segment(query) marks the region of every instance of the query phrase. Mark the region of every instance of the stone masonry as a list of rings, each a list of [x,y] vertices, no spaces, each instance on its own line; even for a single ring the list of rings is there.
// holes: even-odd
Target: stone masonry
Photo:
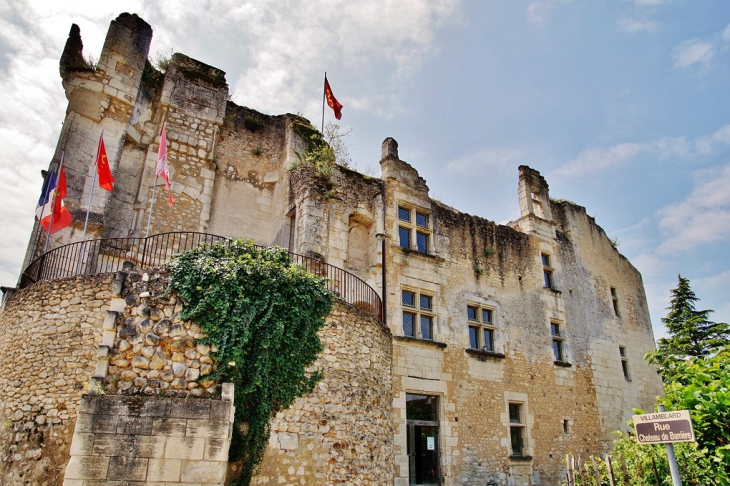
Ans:
[[[71,458],[66,469],[64,486],[113,485],[130,482],[157,486],[166,485],[222,485],[225,480],[234,409],[232,385],[224,385],[223,400],[136,397],[107,395],[84,395],[81,400],[77,422],[70,451]]]

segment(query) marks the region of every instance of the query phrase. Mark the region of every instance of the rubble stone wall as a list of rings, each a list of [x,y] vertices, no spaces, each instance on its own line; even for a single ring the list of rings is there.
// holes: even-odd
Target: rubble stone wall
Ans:
[[[107,274],[40,282],[17,292],[6,302],[0,316],[0,416],[4,422],[0,427],[0,484],[12,484],[29,482],[33,484],[58,484],[63,475],[80,398],[88,389],[89,378],[95,374],[97,349],[102,339],[102,325],[109,300],[112,276]]]

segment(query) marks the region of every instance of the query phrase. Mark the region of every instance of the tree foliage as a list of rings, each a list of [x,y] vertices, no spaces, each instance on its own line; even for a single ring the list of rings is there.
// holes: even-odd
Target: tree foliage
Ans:
[[[322,348],[318,333],[331,309],[333,294],[326,289],[322,278],[308,274],[303,267],[292,263],[284,248],[258,248],[252,241],[239,240],[231,243],[200,247],[180,254],[168,264],[171,275],[170,291],[177,293],[186,303],[180,317],[197,323],[207,336],[200,341],[214,345],[215,372],[205,378],[233,382],[235,386],[235,410],[234,435],[231,447],[231,460],[242,460],[243,468],[238,484],[248,485],[267,447],[270,431],[270,420],[279,411],[291,405],[296,398],[311,391],[320,378],[319,373],[307,371]],[[245,423],[249,429],[244,433],[241,426]]]
[[[649,354],[649,361],[658,365],[666,384],[668,378],[671,382],[670,363],[696,357],[706,356],[711,353],[713,349],[727,344],[730,339],[730,326],[725,323],[715,323],[708,319],[713,310],[696,310],[696,304],[699,300],[691,289],[689,280],[678,275],[678,287],[672,290],[669,311],[662,321],[669,331],[670,337],[658,339],[657,351]]]

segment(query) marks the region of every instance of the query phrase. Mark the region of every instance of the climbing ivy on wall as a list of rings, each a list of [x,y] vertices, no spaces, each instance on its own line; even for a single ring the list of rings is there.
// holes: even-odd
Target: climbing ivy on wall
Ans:
[[[215,345],[216,371],[204,378],[235,383],[235,409],[234,434],[231,446],[230,461],[242,460],[243,468],[237,484],[248,485],[266,450],[270,433],[270,420],[277,412],[290,406],[296,398],[311,391],[320,378],[320,373],[306,371],[322,349],[318,333],[331,309],[333,294],[324,286],[324,279],[309,274],[300,266],[293,263],[284,248],[258,248],[250,239],[201,247],[179,254],[167,265],[171,275],[169,291],[177,293],[185,303],[180,318],[197,323],[207,336],[199,342]],[[247,424],[247,432],[242,431],[242,424]]]

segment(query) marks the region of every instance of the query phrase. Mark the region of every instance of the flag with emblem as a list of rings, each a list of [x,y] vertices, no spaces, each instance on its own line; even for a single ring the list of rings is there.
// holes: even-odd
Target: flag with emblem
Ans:
[[[100,187],[109,191],[113,190],[114,179],[112,175],[107,156],[103,139],[103,132],[99,140],[97,152],[97,157],[95,163],[98,176],[98,181]]]
[[[340,120],[342,115],[340,110],[344,107],[337,100],[334,96],[325,74],[324,91],[324,95],[326,99],[327,105],[332,109],[337,120]]]

